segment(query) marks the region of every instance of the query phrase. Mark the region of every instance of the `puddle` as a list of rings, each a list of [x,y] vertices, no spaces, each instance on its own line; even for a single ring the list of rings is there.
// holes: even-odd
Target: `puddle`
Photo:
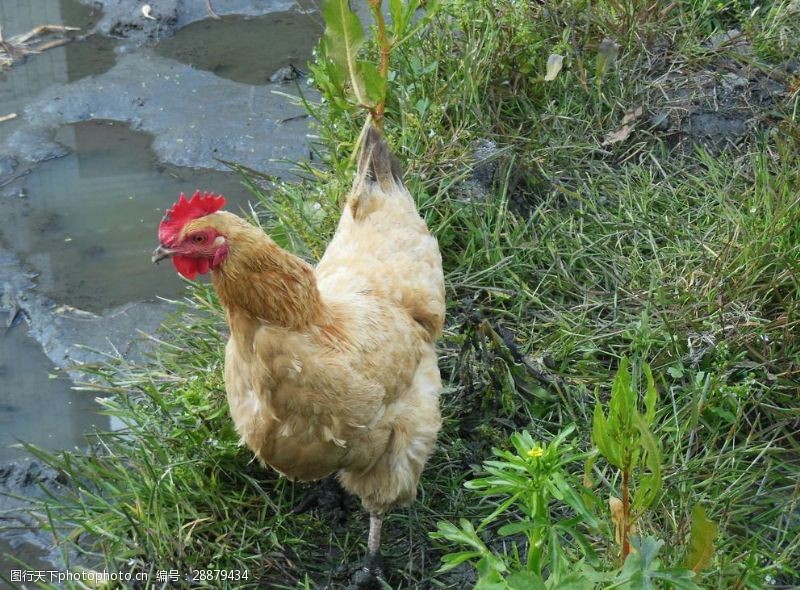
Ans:
[[[3,0],[0,4],[0,19],[3,25],[3,34],[7,39],[15,35],[23,33],[39,25],[48,24],[64,25],[81,28],[84,32],[91,28],[101,16],[98,9],[82,4],[76,0]]]
[[[22,62],[0,74],[0,116],[12,113],[20,115],[17,119],[0,124],[0,133],[9,135],[23,124],[21,115],[25,106],[45,89],[58,84],[70,82],[107,71],[114,65],[116,58],[114,51],[115,42],[108,38],[94,35],[81,42],[74,42],[34,55],[30,55]],[[1,0],[0,5],[0,22],[3,26],[3,34],[5,38],[26,32],[41,24],[60,24],[80,28],[79,34],[88,32],[101,15],[97,9],[83,5],[74,0]]]
[[[4,332],[0,331],[0,462],[27,457],[26,451],[8,447],[22,440],[51,450],[86,446],[85,434],[95,429],[108,430],[108,418],[96,413],[99,408],[92,393],[72,391],[70,379],[58,372],[36,341],[27,334],[27,327],[24,322]]]
[[[48,561],[46,552],[33,544],[18,540],[10,541],[0,537],[0,576],[5,576],[10,580],[14,577],[19,577],[25,575],[20,573],[13,576],[12,572],[37,571],[49,571],[55,569],[54,565]]]
[[[323,24],[318,13],[303,14],[292,11],[274,13],[261,17],[226,16],[219,19],[209,19],[193,23],[179,30],[174,36],[159,43],[156,48],[157,54],[174,59],[198,69],[209,71],[220,77],[247,84],[258,85],[266,84],[275,71],[290,64],[304,70],[323,31]]]
[[[17,189],[9,189],[6,197],[0,197],[0,213],[5,221],[0,228],[0,240],[5,247],[19,256],[39,274],[36,280],[39,291],[58,303],[97,313],[126,303],[160,296],[173,298],[179,296],[184,288],[176,273],[151,263],[150,256],[156,242],[157,227],[164,210],[183,192],[189,195],[199,188],[224,194],[229,200],[228,209],[237,213],[247,202],[247,194],[235,174],[178,167],[159,163],[150,148],[152,139],[148,134],[133,132],[124,125],[107,121],[90,121],[64,126],[56,135],[55,140],[71,149],[70,155],[38,164],[28,176],[16,183],[24,183],[23,196],[15,196]]]

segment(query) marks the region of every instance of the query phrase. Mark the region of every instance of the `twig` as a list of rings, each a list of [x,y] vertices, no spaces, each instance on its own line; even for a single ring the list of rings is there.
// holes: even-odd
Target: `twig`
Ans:
[[[309,117],[311,115],[307,114],[302,114],[294,116],[285,118],[278,121],[280,124],[285,123]]]
[[[51,41],[42,44],[35,47],[35,52],[38,53],[57,47],[64,45],[71,42],[71,39],[67,38],[60,39],[55,39]]]
[[[206,0],[206,2],[207,10],[210,16],[215,19],[221,19],[221,18],[213,9],[211,4],[211,0]]]
[[[13,66],[14,62],[28,54],[37,53],[68,43],[70,39],[64,38],[41,42],[38,46],[31,45],[31,40],[35,38],[54,33],[63,34],[68,32],[81,30],[77,28],[58,25],[40,25],[23,34],[15,36],[8,40],[5,40],[2,33],[2,27],[0,27],[0,66],[5,67]]]
[[[8,185],[17,180],[26,176],[32,172],[30,168],[22,172],[14,176],[13,176],[2,182],[0,182],[0,189]]]
[[[79,28],[56,25],[41,25],[36,27],[27,33],[13,37],[10,41],[11,42],[16,45],[26,45],[33,37],[37,37],[53,33],[63,33],[80,30]]]

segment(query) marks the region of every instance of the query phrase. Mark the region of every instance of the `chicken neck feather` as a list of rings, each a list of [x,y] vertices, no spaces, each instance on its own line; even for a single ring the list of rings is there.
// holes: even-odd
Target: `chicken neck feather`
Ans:
[[[231,313],[242,313],[271,325],[297,330],[316,324],[325,324],[329,314],[318,290],[313,266],[283,249],[261,230],[235,215],[224,211],[203,218],[203,224],[213,226],[227,240],[228,252],[226,262],[212,272],[212,282],[223,306]]]

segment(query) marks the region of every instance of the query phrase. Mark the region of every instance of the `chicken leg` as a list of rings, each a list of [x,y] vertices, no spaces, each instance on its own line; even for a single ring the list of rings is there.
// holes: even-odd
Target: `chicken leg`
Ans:
[[[380,540],[383,521],[383,515],[372,513],[370,516],[370,525],[368,537],[368,552],[369,556],[375,556],[380,554]]]

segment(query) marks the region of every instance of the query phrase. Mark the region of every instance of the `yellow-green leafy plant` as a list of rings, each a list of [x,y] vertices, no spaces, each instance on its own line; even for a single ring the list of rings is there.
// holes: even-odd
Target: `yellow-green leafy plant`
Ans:
[[[390,60],[392,50],[411,37],[425,25],[435,10],[437,2],[427,1],[424,14],[418,19],[414,18],[420,8],[420,0],[389,0],[388,6],[390,19],[385,18],[383,0],[366,0],[374,26],[378,53],[377,57],[368,55],[367,38],[359,16],[351,9],[348,0],[323,0],[322,7],[326,28],[319,50],[319,59],[312,69],[316,83],[331,97],[335,97],[334,106],[345,110],[360,109],[367,111],[371,120],[381,129],[386,108],[387,90],[390,78]]]
[[[612,517],[617,528],[617,535],[623,561],[631,553],[630,536],[635,530],[635,522],[653,503],[662,489],[661,456],[660,446],[651,429],[655,417],[657,394],[651,370],[646,363],[641,364],[646,383],[644,399],[645,412],[639,413],[639,396],[632,382],[628,358],[623,358],[613,381],[607,416],[599,399],[594,410],[592,437],[601,455],[613,466],[621,471],[620,498],[611,497]]]

